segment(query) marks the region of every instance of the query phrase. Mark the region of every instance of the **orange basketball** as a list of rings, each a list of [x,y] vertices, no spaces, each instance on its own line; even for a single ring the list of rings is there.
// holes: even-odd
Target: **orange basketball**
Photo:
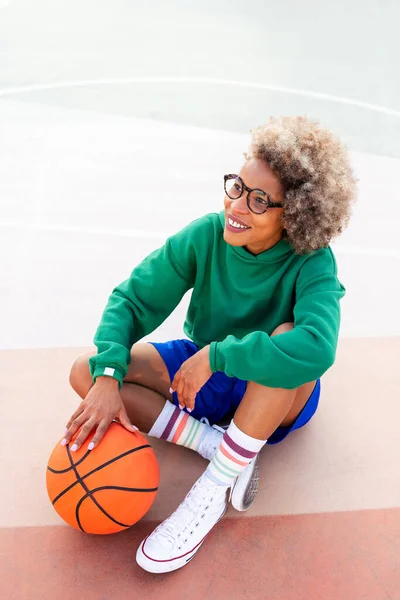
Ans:
[[[87,533],[96,534],[109,534],[124,530],[139,521],[151,507],[156,496],[159,482],[159,467],[154,451],[145,437],[139,433],[131,433],[114,421],[97,447],[90,452],[87,448],[93,435],[87,438],[83,446],[75,452],[71,452],[72,442],[66,446],[57,445],[50,456],[47,468],[46,479],[48,495],[57,513],[70,525]]]

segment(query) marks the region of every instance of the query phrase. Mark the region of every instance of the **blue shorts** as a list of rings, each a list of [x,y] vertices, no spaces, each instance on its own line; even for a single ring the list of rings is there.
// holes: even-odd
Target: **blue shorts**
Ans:
[[[195,418],[199,420],[205,416],[211,425],[232,418],[242,399],[246,390],[247,382],[236,378],[228,377],[224,372],[215,372],[196,396],[195,407],[191,414]],[[192,341],[185,339],[159,343],[152,343],[159,353],[167,367],[171,382],[179,369],[185,361],[196,353],[199,349]],[[320,380],[318,380],[308,401],[294,423],[288,427],[278,427],[268,440],[266,444],[275,444],[281,441],[291,432],[304,426],[311,418],[317,410],[320,394]],[[175,405],[179,407],[177,395],[174,391],[173,398]]]

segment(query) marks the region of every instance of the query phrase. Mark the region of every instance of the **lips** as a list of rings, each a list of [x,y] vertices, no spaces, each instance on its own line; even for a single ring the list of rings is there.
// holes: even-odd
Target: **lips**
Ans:
[[[233,233],[242,233],[251,229],[251,227],[241,220],[231,214],[227,213],[229,214],[226,214],[225,225],[227,230]]]
[[[250,228],[250,226],[246,223],[237,217],[232,215],[232,214],[227,213],[227,218],[232,220],[232,221],[237,223],[248,228]]]

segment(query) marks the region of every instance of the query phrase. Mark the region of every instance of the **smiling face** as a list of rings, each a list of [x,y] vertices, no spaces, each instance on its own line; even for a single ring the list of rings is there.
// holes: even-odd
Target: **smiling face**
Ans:
[[[269,208],[262,214],[254,214],[247,206],[247,190],[238,198],[233,200],[226,195],[224,199],[225,213],[225,221],[224,238],[227,243],[233,246],[243,246],[251,253],[256,255],[267,250],[275,245],[282,237],[283,230],[282,219],[283,208]],[[266,163],[260,159],[252,158],[245,162],[239,174],[243,182],[248,188],[262,190],[269,196],[272,202],[283,202],[283,188],[279,179]]]

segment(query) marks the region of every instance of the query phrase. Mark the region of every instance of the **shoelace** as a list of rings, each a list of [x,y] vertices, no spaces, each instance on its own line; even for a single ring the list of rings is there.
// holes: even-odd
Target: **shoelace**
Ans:
[[[201,478],[172,515],[157,528],[157,534],[167,542],[168,546],[172,547],[176,541],[179,541],[192,524],[192,529],[182,540],[178,546],[178,550],[184,542],[188,542],[188,536],[192,535],[195,527],[199,527],[200,519],[204,518],[205,514],[214,498],[213,494],[216,490],[212,490],[205,480],[205,478]],[[182,519],[185,524],[182,530]],[[197,523],[193,523],[196,519],[198,517]],[[200,497],[196,496],[200,493]],[[202,511],[202,515],[198,516]],[[203,493],[201,495],[201,488]]]
[[[228,425],[224,427],[219,426],[215,424],[212,427],[218,431],[224,433],[225,431],[228,427]],[[210,424],[209,420],[205,417],[201,417],[200,420],[201,423],[204,423],[210,426]]]
[[[202,453],[206,458],[210,459],[215,453],[219,445],[220,439],[215,436],[209,434],[204,436],[204,438],[201,442],[201,447]],[[217,425],[213,425],[211,428],[219,432],[224,433],[225,431],[223,428]],[[210,426],[209,420],[205,417],[200,418],[200,422],[204,423]]]

